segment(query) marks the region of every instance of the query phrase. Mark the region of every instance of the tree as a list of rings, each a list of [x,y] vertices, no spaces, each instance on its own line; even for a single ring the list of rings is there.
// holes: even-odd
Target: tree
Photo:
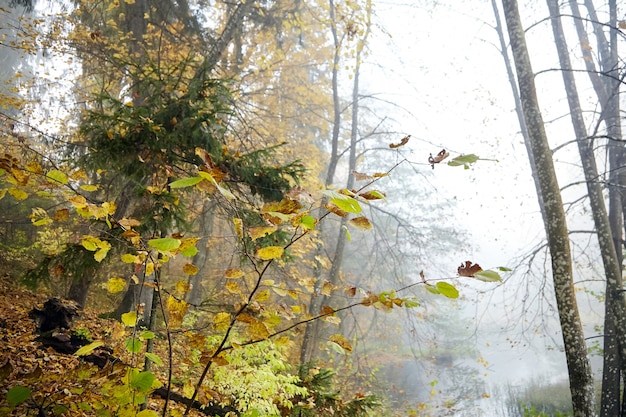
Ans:
[[[503,0],[503,7],[518,79],[520,95],[525,122],[528,130],[531,148],[541,192],[541,199],[545,212],[544,220],[550,252],[555,293],[561,325],[570,381],[574,416],[595,416],[595,402],[593,378],[591,367],[586,354],[585,339],[580,320],[572,278],[572,267],[568,231],[559,188],[535,90],[534,75],[530,61],[516,0]]]

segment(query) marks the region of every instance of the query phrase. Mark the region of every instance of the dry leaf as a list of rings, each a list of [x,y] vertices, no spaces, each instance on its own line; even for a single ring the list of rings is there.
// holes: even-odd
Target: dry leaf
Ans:
[[[434,170],[434,164],[440,163],[442,161],[450,155],[445,149],[442,149],[434,158],[431,153],[427,161],[431,164],[432,169],[433,168]]]
[[[412,135],[408,135],[403,138],[402,139],[400,143],[396,144],[389,144],[389,148],[393,149],[398,148],[407,144],[409,140],[411,136]]]
[[[470,277],[474,277],[474,274],[482,271],[482,269],[478,264],[474,264],[473,265],[471,261],[466,261],[465,264],[460,264],[462,265],[458,267],[458,272],[459,276]]]

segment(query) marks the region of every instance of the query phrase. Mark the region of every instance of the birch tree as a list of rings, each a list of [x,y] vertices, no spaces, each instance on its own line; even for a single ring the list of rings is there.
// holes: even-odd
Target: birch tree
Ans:
[[[528,133],[543,205],[545,210],[544,222],[551,259],[552,274],[568,369],[574,414],[575,417],[595,416],[595,400],[593,375],[587,355],[584,335],[578,309],[572,276],[573,273],[568,229],[559,186],[537,97],[532,67],[516,0],[503,0],[503,6],[519,87],[521,104]]]

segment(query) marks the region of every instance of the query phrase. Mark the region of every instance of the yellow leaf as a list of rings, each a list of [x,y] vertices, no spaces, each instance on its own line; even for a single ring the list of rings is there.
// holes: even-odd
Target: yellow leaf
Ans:
[[[225,288],[231,293],[237,294],[241,293],[241,290],[239,286],[236,282],[232,281],[228,281],[225,285]]]
[[[216,314],[213,320],[213,322],[217,331],[223,331],[227,329],[229,327],[231,319],[230,314],[226,312],[221,312],[217,314]]]
[[[106,256],[111,247],[109,243],[107,242],[103,242],[104,246],[97,250],[94,254],[94,258],[97,262],[101,262]]]
[[[243,224],[242,219],[238,218],[233,218],[233,222],[235,227],[235,231],[237,235],[240,239],[243,238]]]
[[[43,173],[43,169],[39,163],[35,161],[31,161],[26,164],[25,169],[29,172],[37,174],[41,174]]]
[[[270,296],[270,291],[268,290],[263,290],[256,294],[255,301],[259,302],[263,302],[268,300]]]
[[[85,235],[87,236],[83,236],[82,241],[81,243],[84,248],[90,251],[95,251],[98,249],[99,245],[100,239],[97,238],[89,235]]]
[[[123,324],[128,327],[133,327],[137,324],[138,318],[137,313],[134,311],[130,311],[132,312],[124,313],[121,315],[121,319]]]
[[[85,197],[81,195],[77,195],[68,199],[69,202],[77,209],[81,209],[87,206],[87,203]]]
[[[174,297],[170,295],[166,302],[166,307],[169,317],[169,326],[173,328],[177,328],[181,326],[183,318],[189,306],[189,304],[183,300],[179,300]]]
[[[89,184],[85,184],[80,186],[81,189],[88,192],[92,192],[98,190],[99,186],[97,185]]]
[[[130,254],[123,254],[121,257],[121,259],[123,263],[127,263],[129,264],[137,262],[139,259],[140,258],[136,255]]]
[[[330,296],[332,292],[335,288],[335,286],[331,283],[329,281],[325,281],[322,286],[321,293],[326,296]]]
[[[46,175],[47,181],[54,184],[57,183],[64,184],[68,184],[68,180],[67,175],[63,172],[59,170],[54,169],[49,171]]]
[[[258,321],[250,324],[247,330],[252,337],[256,339],[267,339],[270,335],[269,331],[267,327],[263,322]]]
[[[8,193],[16,200],[20,201],[24,200],[28,198],[28,194],[24,191],[20,189],[13,187],[12,187],[8,189]]]
[[[95,341],[91,343],[82,347],[75,352],[75,355],[79,356],[83,356],[88,354],[98,347],[104,345],[104,342],[100,341]]]
[[[178,280],[178,282],[176,284],[176,291],[182,294],[184,294],[190,291],[191,287],[185,280]]]
[[[274,259],[279,258],[283,255],[284,249],[279,246],[269,246],[267,247],[261,248],[257,251],[256,256],[264,260],[270,260]]]
[[[118,277],[113,277],[108,280],[107,285],[107,291],[112,294],[118,293],[124,290],[126,284],[126,280],[122,278]]]
[[[145,268],[145,275],[148,276],[152,275],[154,272],[155,266],[154,268],[154,263],[151,262],[147,262]]]
[[[249,233],[252,240],[257,240],[257,239],[273,233],[277,230],[277,227],[273,226],[263,226],[261,227],[255,227],[248,229]]]
[[[225,271],[224,276],[227,278],[234,279],[243,277],[246,274],[240,269],[229,269]]]
[[[198,273],[199,272],[199,268],[196,266],[190,263],[188,263],[183,266],[183,272],[188,275],[194,275]]]

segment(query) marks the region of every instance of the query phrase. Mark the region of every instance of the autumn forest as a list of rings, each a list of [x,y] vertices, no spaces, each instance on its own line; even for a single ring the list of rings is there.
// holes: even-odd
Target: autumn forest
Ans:
[[[622,277],[624,153],[620,127],[618,34],[626,25],[618,21],[615,2],[609,1],[608,23],[599,24],[593,2],[586,0],[587,27],[575,26],[580,40],[590,32],[597,40],[601,58],[590,55],[571,62],[560,17],[580,14],[576,4],[550,0],[545,24],[552,27],[575,138],[564,144],[549,143],[517,1],[492,2],[498,45],[513,103],[536,191],[541,247],[517,264],[474,258],[462,226],[474,220],[453,221],[456,201],[440,197],[430,180],[450,171],[461,177],[499,164],[498,154],[426,140],[393,119],[399,105],[364,90],[364,64],[370,59],[372,38],[391,38],[373,0],[192,0],[0,0],[0,416],[296,416],[479,416],[491,400],[506,417],[620,415],[626,329]],[[559,329],[559,353],[567,366],[567,383],[549,385],[559,393],[539,397],[531,385],[494,389],[487,378],[491,365],[471,338],[476,324],[461,311],[474,293],[479,298],[534,274],[523,267],[544,257],[539,292],[548,288]],[[594,239],[594,260],[607,286],[596,292],[573,282],[581,262],[572,262],[569,196],[557,180],[552,154],[571,143],[577,144],[582,198]],[[582,294],[606,310],[592,337],[603,337],[603,345],[591,343],[576,306]],[[588,116],[581,108],[573,76],[589,75],[599,116]],[[604,359],[602,375],[593,375],[589,356]],[[592,41],[586,37],[580,54],[590,53]],[[594,134],[588,133],[588,117],[596,122]],[[584,62],[585,71],[570,70]]]

